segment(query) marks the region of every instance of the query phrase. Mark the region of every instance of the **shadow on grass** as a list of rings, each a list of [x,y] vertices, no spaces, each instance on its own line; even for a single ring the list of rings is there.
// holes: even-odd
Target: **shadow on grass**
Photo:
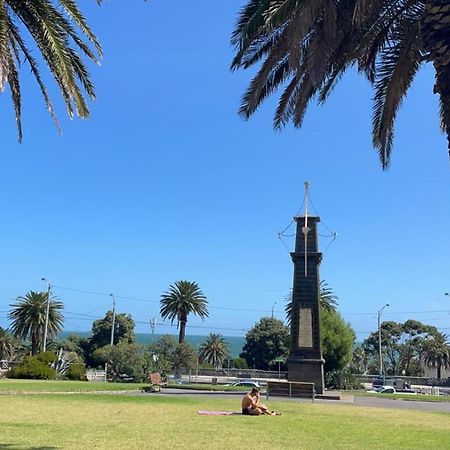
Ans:
[[[23,446],[19,446],[15,444],[4,443],[0,443],[0,449],[3,449],[16,450],[25,448]],[[60,448],[61,447],[45,446],[39,446],[35,447],[27,447],[26,446],[27,450],[52,450]]]

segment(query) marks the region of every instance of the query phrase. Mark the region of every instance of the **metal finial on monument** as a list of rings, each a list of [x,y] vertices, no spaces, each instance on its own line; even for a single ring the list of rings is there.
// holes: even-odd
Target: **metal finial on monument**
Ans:
[[[305,267],[304,266],[305,278],[307,275],[307,243],[308,231],[309,233],[310,229],[308,226],[308,218],[309,196],[309,191],[310,185],[309,181],[305,181],[305,205],[304,226],[302,227],[302,231],[305,237],[304,242],[304,247],[305,247],[304,251]]]

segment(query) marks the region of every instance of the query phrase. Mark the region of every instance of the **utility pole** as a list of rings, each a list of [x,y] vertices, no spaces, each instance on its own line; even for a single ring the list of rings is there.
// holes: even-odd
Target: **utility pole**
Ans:
[[[114,340],[115,322],[115,299],[113,294],[109,294],[112,298],[112,306],[113,304],[112,313],[112,320],[111,337],[110,342],[111,348],[114,344]]]
[[[390,306],[389,304],[385,304],[379,311],[378,309],[378,331],[379,351],[379,376],[381,377],[383,373],[382,351],[381,338],[381,316],[382,312],[385,308]]]
[[[152,343],[154,343],[154,336],[156,324],[156,318],[153,317],[150,319],[150,323],[152,335]]]
[[[47,298],[46,309],[45,322],[44,331],[43,348],[43,352],[45,352],[47,343],[48,327],[49,316],[50,304],[51,284],[50,283],[44,276],[41,280],[48,283],[47,290]]]

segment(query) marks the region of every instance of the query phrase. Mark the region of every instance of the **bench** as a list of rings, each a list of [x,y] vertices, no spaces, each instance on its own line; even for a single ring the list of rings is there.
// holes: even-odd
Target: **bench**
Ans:
[[[270,395],[275,396],[282,396],[304,398],[310,398],[313,402],[316,394],[315,391],[314,383],[304,382],[280,381],[268,381],[267,385],[266,396],[268,399]]]
[[[166,385],[166,384],[163,380],[160,373],[158,372],[154,372],[156,373],[151,373],[149,377],[150,385],[149,387],[144,387],[143,390],[145,392],[158,392],[161,390],[162,386]]]

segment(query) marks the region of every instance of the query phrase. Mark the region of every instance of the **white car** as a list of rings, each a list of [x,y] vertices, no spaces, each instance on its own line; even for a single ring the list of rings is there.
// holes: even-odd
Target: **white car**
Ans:
[[[392,386],[380,386],[376,388],[368,391],[367,390],[368,393],[387,394],[394,394],[396,393],[396,389]]]
[[[259,382],[255,381],[246,380],[244,381],[238,381],[231,384],[233,386],[243,386],[252,387],[256,387],[260,388],[260,386]]]

